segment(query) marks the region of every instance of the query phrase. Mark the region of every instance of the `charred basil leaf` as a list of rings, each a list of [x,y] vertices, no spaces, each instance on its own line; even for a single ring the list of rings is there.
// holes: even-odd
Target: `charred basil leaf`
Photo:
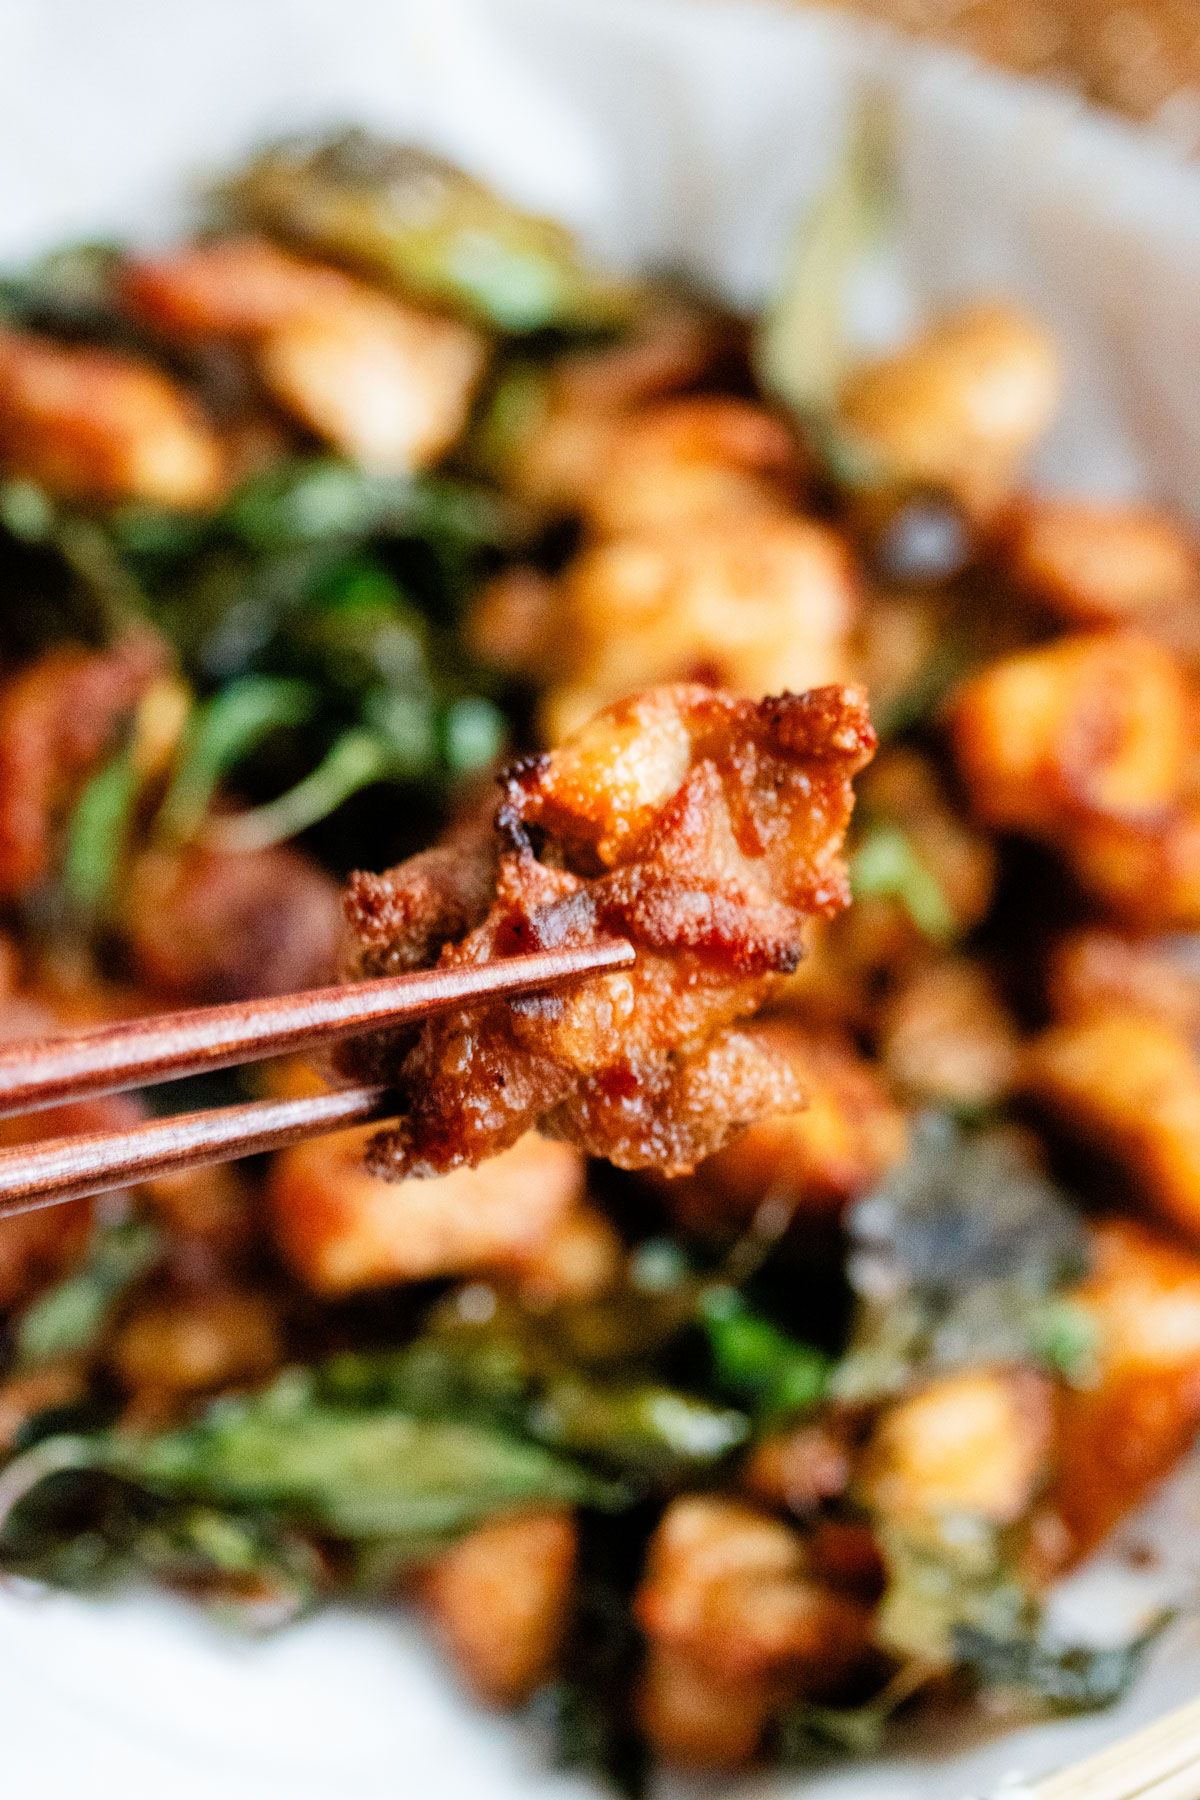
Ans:
[[[897,1392],[917,1376],[988,1362],[1043,1360],[1060,1367],[1087,1358],[1084,1328],[1074,1331],[1074,1314],[1060,1292],[1085,1271],[1088,1249],[1082,1220],[1055,1186],[1027,1159],[1018,1140],[1004,1130],[971,1133],[942,1115],[928,1115],[918,1122],[908,1159],[851,1212],[850,1277],[859,1297],[859,1311],[849,1350],[833,1374],[832,1390],[839,1399],[862,1401]]]

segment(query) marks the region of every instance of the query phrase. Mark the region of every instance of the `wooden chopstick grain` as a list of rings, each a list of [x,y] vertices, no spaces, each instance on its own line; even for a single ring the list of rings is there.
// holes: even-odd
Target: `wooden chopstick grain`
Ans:
[[[1030,1800],[1200,1800],[1200,1698],[1180,1708],[1150,1726],[1020,1792]]]
[[[624,939],[605,939],[585,947],[539,952],[214,1007],[146,1017],[72,1036],[54,1037],[0,1047],[0,1117],[220,1069],[281,1054],[300,1052],[377,1029],[389,1028],[488,997],[519,993],[633,963],[635,951]]]
[[[0,1218],[135,1184],[186,1169],[268,1151],[353,1125],[394,1115],[400,1110],[397,1097],[382,1087],[355,1087],[285,1100],[258,1102],[161,1119],[123,1131],[62,1137],[0,1151]]]

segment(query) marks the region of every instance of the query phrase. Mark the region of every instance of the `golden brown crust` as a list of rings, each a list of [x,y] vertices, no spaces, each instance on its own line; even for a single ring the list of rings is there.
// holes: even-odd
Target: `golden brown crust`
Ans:
[[[148,363],[96,347],[67,345],[27,333],[0,330],[0,469],[38,483],[55,497],[111,503],[138,501],[170,507],[191,508],[213,505],[222,497],[227,477],[223,447],[197,405],[172,379]]]
[[[405,305],[337,269],[296,257],[263,240],[241,237],[185,247],[175,253],[131,265],[124,276],[124,296],[140,317],[170,340],[226,339],[250,344],[261,381],[285,411],[337,448],[367,465],[389,471],[425,466],[443,453],[464,428],[471,397],[488,355],[483,337],[463,323]]]
[[[379,1173],[432,1175],[495,1154],[535,1124],[625,1166],[685,1170],[763,1112],[802,1103],[794,1071],[757,1033],[732,1029],[759,1008],[801,957],[805,921],[845,905],[849,890],[839,852],[852,804],[851,780],[875,746],[861,690],[833,688],[753,702],[698,687],[661,688],[611,707],[550,755],[527,759],[507,772],[495,824],[502,847],[491,908],[481,923],[441,951],[443,964],[486,961],[495,956],[585,944],[601,935],[628,935],[640,953],[634,970],[593,979],[570,992],[452,1014],[429,1023],[395,1075],[410,1104],[399,1127],[375,1139],[371,1166]],[[371,969],[390,954],[385,921],[396,920],[402,957],[431,920],[437,932],[453,911],[445,896],[459,891],[441,863],[386,876],[395,906],[379,885],[351,887],[350,913]],[[380,1074],[379,1048],[368,1043],[343,1059],[350,1072]]]

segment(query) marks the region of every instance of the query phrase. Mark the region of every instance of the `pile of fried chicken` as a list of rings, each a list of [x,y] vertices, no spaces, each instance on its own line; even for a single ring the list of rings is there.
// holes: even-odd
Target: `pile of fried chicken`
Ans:
[[[156,1009],[628,936],[637,964],[552,994],[477,1006],[344,1047],[337,1071],[272,1070],[274,1092],[365,1075],[398,1089],[398,1120],[284,1151],[270,1162],[159,1180],[127,1201],[161,1233],[157,1258],[119,1293],[95,1338],[35,1357],[15,1350],[45,1297],[87,1269],[107,1213],[88,1201],[0,1221],[0,1304],[9,1323],[0,1441],[18,1454],[44,1415],[102,1401],[114,1432],[147,1441],[319,1354],[407,1333],[431,1303],[483,1321],[514,1307],[535,1326],[624,1308],[665,1243],[694,1281],[751,1293],[777,1333],[819,1338],[835,1372],[817,1397],[756,1414],[726,1451],[638,1494],[640,1543],[628,1577],[625,1711],[654,1753],[677,1763],[727,1768],[769,1752],[805,1707],[854,1709],[920,1691],[950,1701],[974,1610],[939,1624],[915,1613],[916,1575],[974,1532],[1026,1609],[1121,1522],[1188,1449],[1200,1420],[1200,565],[1190,528],[1163,510],[1031,493],[1024,472],[1061,399],[1061,359],[1039,323],[995,299],[963,304],[894,352],[847,369],[818,431],[756,382],[746,322],[666,290],[624,294],[606,337],[523,341],[337,230],[248,177],[249,203],[223,234],[117,262],[109,296],[124,337],[15,321],[0,326],[0,515],[16,538],[38,503],[94,534],[130,506],[201,517],[253,473],[314,446],[379,475],[471,466],[520,510],[523,542],[468,595],[461,653],[529,702],[503,767],[451,797],[444,837],[383,872],[330,871],[301,843],[239,850],[139,831],[182,752],[191,671],[137,598],[93,633],[13,644],[0,671],[0,1028],[9,1038]],[[860,1284],[861,1238],[932,1113],[1045,1187],[1069,1191],[1079,1253],[1047,1296],[1078,1354],[1024,1344],[897,1352],[888,1377],[856,1388],[846,1372],[891,1293]],[[573,1668],[595,1520],[587,1508],[520,1501],[427,1551],[403,1575],[466,1682],[488,1701],[514,1705]],[[117,747],[137,774],[142,812],[100,925],[64,935],[51,902],[74,807]],[[3,1142],[131,1117],[123,1099],[5,1123]],[[381,838],[405,803],[378,789]]]

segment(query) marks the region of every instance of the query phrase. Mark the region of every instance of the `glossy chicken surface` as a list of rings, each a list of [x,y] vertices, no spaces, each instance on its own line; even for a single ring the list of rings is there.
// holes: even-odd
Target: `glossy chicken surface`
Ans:
[[[624,1167],[683,1173],[761,1115],[802,1101],[802,1088],[766,1038],[742,1027],[801,960],[807,920],[835,913],[850,897],[840,851],[852,804],[851,781],[875,747],[861,690],[831,688],[752,703],[691,686],[657,689],[615,705],[549,753],[518,765],[502,778],[495,887],[483,917],[440,955],[444,967],[527,950],[583,946],[603,936],[627,936],[639,953],[635,968],[584,983],[572,995],[472,1009],[429,1022],[398,1068],[366,1044],[365,1063],[347,1060],[398,1085],[410,1103],[400,1128],[375,1138],[370,1163],[375,1173],[437,1175],[507,1148],[532,1125]],[[390,877],[350,890],[350,917],[363,911],[367,928],[413,878],[404,864]],[[425,922],[418,911],[404,929],[420,931]]]

